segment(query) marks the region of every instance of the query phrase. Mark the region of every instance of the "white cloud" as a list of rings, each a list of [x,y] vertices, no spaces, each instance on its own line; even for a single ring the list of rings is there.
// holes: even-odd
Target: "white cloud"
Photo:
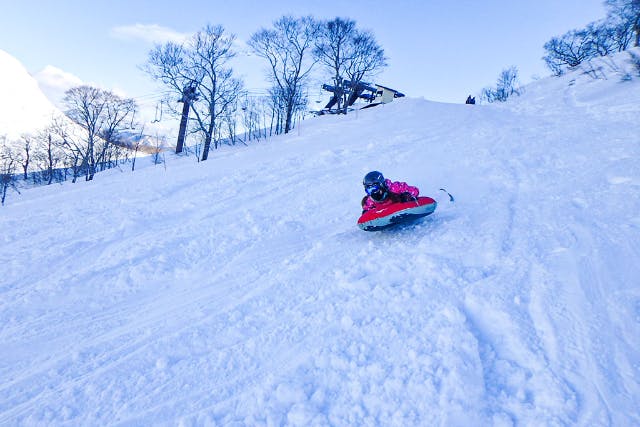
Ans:
[[[173,42],[180,43],[185,41],[191,34],[181,33],[172,29],[155,24],[135,24],[133,25],[113,27],[110,32],[112,37],[125,40],[142,40],[149,43],[160,43]]]
[[[78,77],[71,73],[62,70],[52,65],[47,65],[40,71],[34,75],[39,84],[61,89],[63,90],[67,90],[72,87],[78,86],[83,84],[83,81]]]
[[[47,65],[40,71],[33,75],[43,93],[47,96],[47,98],[59,107],[64,94],[68,89],[85,84],[80,78],[70,73],[51,65]]]

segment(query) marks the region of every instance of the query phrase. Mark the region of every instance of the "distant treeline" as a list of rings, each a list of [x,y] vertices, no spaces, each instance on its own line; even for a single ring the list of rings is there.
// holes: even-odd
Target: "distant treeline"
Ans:
[[[554,75],[559,76],[567,71],[593,59],[624,51],[631,47],[640,47],[640,0],[606,0],[607,15],[604,19],[590,23],[585,28],[571,30],[560,36],[554,37],[544,45],[545,55],[543,59],[548,67]],[[513,66],[502,71],[497,79],[496,86],[484,88],[481,94],[481,100],[485,102],[503,102],[513,95],[520,95],[522,90],[518,81],[518,69]],[[640,54],[629,51],[630,61],[640,76]],[[596,69],[587,70],[591,76],[596,78],[600,75]]]
[[[560,36],[554,37],[544,45],[546,54],[543,58],[550,70],[556,75],[561,75],[568,69],[576,67],[585,62],[595,58],[609,55],[613,53],[625,51],[632,46],[636,47],[640,46],[640,0],[606,0],[605,4],[607,11],[607,15],[604,19],[590,23],[584,28],[571,30]]]

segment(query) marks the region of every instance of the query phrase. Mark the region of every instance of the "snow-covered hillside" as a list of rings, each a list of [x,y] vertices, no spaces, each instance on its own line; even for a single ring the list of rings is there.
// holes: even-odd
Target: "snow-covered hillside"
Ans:
[[[606,81],[576,73],[530,85],[525,95],[503,105],[451,105],[409,98],[342,117],[321,117],[303,122],[292,134],[239,150],[215,151],[207,162],[195,163],[192,158],[175,159],[160,167],[99,175],[94,181],[33,189],[11,197],[0,214],[0,343],[0,425],[275,425],[488,426],[537,425],[640,426],[640,121],[640,76],[624,82],[611,70]],[[436,213],[413,225],[371,234],[357,229],[362,176],[377,168],[393,179],[407,181],[441,201]],[[454,204],[442,197],[441,186],[457,196]]]
[[[20,62],[8,53],[0,49],[0,94],[2,98],[0,105],[0,136],[6,136],[10,141],[20,138],[21,134],[37,132],[51,123],[53,118],[62,115],[61,113],[42,92],[37,82],[28,72]]]

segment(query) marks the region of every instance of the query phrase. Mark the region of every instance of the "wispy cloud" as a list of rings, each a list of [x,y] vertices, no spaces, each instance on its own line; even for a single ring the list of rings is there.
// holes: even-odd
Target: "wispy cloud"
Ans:
[[[138,23],[133,25],[115,27],[111,29],[110,34],[112,37],[125,40],[142,40],[149,43],[160,43],[173,42],[180,43],[185,41],[191,34],[181,33],[172,29],[155,24],[140,24]]]

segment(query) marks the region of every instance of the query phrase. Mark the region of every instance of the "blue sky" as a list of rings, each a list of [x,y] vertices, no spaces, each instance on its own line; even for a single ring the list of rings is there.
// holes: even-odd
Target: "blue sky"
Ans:
[[[261,27],[267,27],[284,13],[298,16],[310,14],[318,18],[348,17],[356,20],[360,28],[372,30],[389,58],[389,66],[372,81],[400,90],[410,96],[445,102],[463,102],[468,94],[478,94],[482,88],[493,84],[502,69],[516,65],[523,83],[549,74],[542,60],[544,43],[551,38],[605,16],[604,0],[462,0],[458,1],[442,0],[374,1],[350,0],[297,1],[193,0],[165,1],[105,0],[84,1],[78,0],[24,0],[3,4],[0,16],[0,47],[21,61],[33,75],[47,66],[53,66],[85,82],[120,91],[141,101],[150,102],[158,89],[139,68],[155,40],[160,41],[169,36],[192,34],[208,23],[222,25],[242,42]],[[266,86],[258,58],[241,57],[235,70],[245,78],[247,87],[257,93]],[[316,84],[309,93],[313,99],[323,94]]]

